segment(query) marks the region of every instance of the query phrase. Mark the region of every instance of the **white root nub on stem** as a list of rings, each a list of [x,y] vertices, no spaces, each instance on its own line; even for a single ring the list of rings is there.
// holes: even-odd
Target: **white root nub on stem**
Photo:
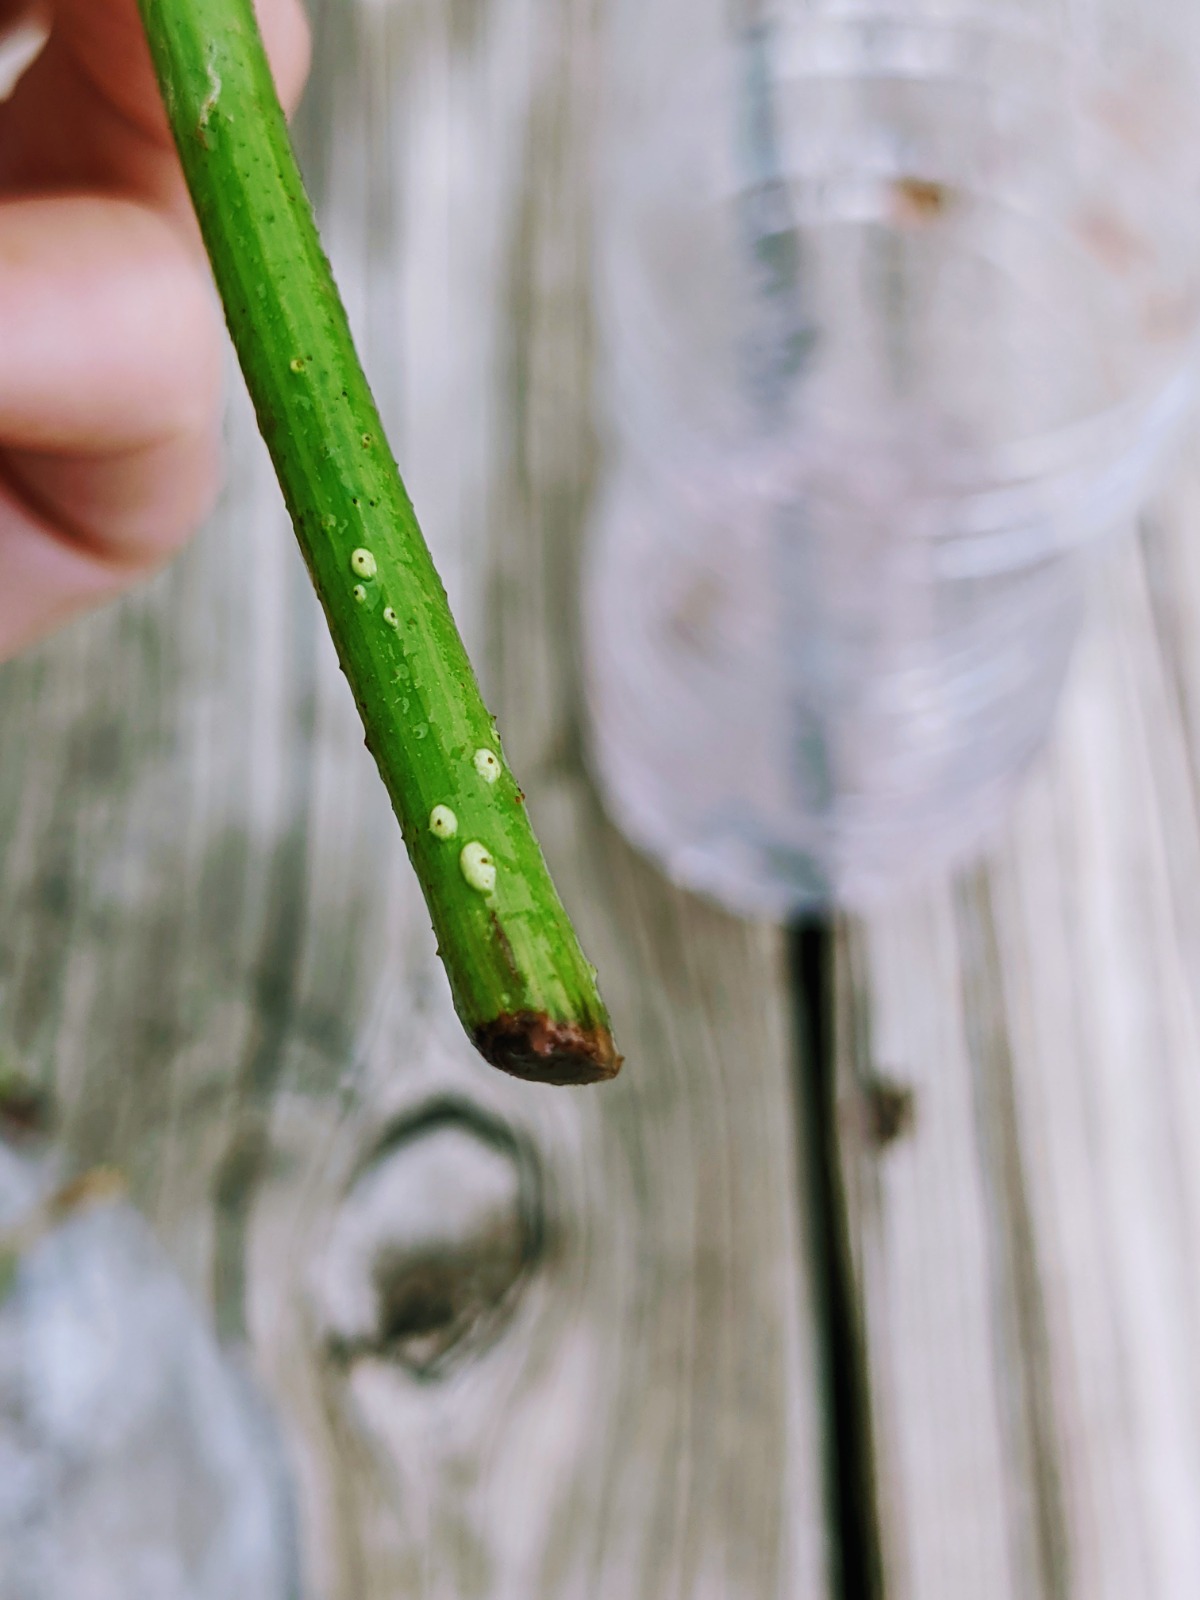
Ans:
[[[474,765],[478,774],[488,783],[495,783],[499,777],[501,769],[499,759],[491,749],[481,748],[474,753]]]
[[[429,824],[430,831],[439,838],[444,839],[452,838],[457,832],[457,817],[451,808],[442,804],[434,805],[430,815]]]
[[[460,867],[464,878],[469,885],[479,893],[489,894],[494,890],[496,881],[496,868],[490,853],[484,845],[476,840],[465,845],[460,855]]]

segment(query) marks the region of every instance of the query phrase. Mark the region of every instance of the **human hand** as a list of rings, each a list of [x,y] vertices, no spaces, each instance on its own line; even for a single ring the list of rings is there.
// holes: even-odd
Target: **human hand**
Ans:
[[[47,44],[0,110],[0,661],[70,617],[119,593],[172,555],[209,509],[217,486],[222,348],[220,313],[151,67],[135,0],[55,0]],[[309,35],[300,0],[256,0],[259,18],[284,105],[295,106],[308,68]],[[25,7],[0,0],[0,26],[7,26]]]

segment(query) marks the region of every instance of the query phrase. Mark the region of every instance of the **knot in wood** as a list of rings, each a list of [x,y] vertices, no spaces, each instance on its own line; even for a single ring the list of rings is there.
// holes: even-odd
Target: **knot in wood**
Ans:
[[[465,1106],[435,1107],[393,1131],[370,1157],[340,1205],[312,1281],[330,1352],[345,1363],[371,1358],[395,1364],[424,1380],[442,1376],[465,1357],[490,1343],[502,1329],[539,1250],[542,1229],[540,1189],[532,1156],[508,1129]]]

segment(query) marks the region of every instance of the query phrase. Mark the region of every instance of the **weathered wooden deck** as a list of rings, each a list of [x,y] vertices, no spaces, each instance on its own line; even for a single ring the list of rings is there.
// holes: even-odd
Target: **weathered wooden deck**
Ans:
[[[0,1044],[54,1090],[71,1163],[116,1162],[226,1338],[245,1342],[280,1413],[298,1488],[306,1593],[315,1600],[433,1600],[1197,1600],[1200,1574],[1200,497],[1194,465],[1103,567],[1055,746],[1030,781],[1003,846],[985,865],[864,923],[794,936],[737,922],[667,886],[627,849],[599,813],[581,759],[574,600],[577,559],[600,463],[592,407],[587,155],[594,7],[576,0],[321,0],[315,80],[300,132],[330,246],[384,411],[563,891],[603,977],[629,1064],[614,1087],[574,1092],[527,1088],[489,1073],[457,1033],[421,906],[243,399],[230,409],[230,487],[194,550],[150,589],[0,673]]]

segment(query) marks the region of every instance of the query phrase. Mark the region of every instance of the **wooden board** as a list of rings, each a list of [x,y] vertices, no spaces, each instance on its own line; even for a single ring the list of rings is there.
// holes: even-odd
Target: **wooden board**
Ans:
[[[1200,1592],[1200,1321],[1200,1190],[1194,1153],[1200,1146],[1200,833],[1196,787],[1200,496],[1193,448],[1176,485],[1136,533],[1123,535],[1095,571],[1090,615],[1053,747],[1030,779],[1005,838],[985,865],[846,930],[840,948],[842,1128],[866,1324],[889,1598],[935,1600],[968,1594],[987,1600],[1184,1600]],[[889,1103],[912,1096],[897,1138],[881,1145],[865,1112],[882,1078]]]
[[[489,1073],[460,1038],[405,858],[239,391],[230,406],[230,481],[217,517],[188,555],[149,589],[0,673],[0,1035],[5,1053],[54,1091],[67,1167],[117,1163],[230,1348],[243,1348],[279,1415],[292,1474],[304,1593],[327,1600],[409,1596],[823,1599],[828,1594],[813,1325],[794,1123],[789,1000],[780,935],[726,918],[665,887],[604,825],[581,768],[573,616],[576,559],[597,462],[591,413],[586,156],[594,14],[585,4],[331,0],[317,9],[317,66],[300,133],[337,270],[415,498],[491,691],[555,870],[603,976],[629,1066],[614,1088],[577,1093],[521,1088]]]
[[[321,1600],[480,1596],[484,1600],[866,1600],[871,1561],[836,1545],[877,1520],[889,1600],[1193,1600],[1200,1591],[1200,1078],[1200,540],[1200,479],[1193,465],[1102,568],[1058,735],[988,863],[836,933],[837,1124],[870,1384],[870,1437],[840,1439],[844,1485],[873,1451],[877,1505],[835,1524],[823,1478],[822,1416],[838,1412],[852,1356],[810,1263],[812,1170],[821,1165],[820,1093],[796,1093],[787,954],[778,931],[739,924],[665,886],[601,818],[582,764],[575,615],[579,553],[602,463],[594,421],[588,165],[602,8],[537,0],[323,0],[302,142],[337,268],[383,408],[562,887],[602,973],[630,1065],[611,1089],[572,1093],[515,1086],[484,1069],[461,1040],[402,851],[238,386],[229,414],[230,478],[220,511],[188,556],[149,589],[0,672],[0,1051],[53,1093],[66,1171],[115,1162],[230,1350],[249,1362],[282,1427],[300,1590]]]

